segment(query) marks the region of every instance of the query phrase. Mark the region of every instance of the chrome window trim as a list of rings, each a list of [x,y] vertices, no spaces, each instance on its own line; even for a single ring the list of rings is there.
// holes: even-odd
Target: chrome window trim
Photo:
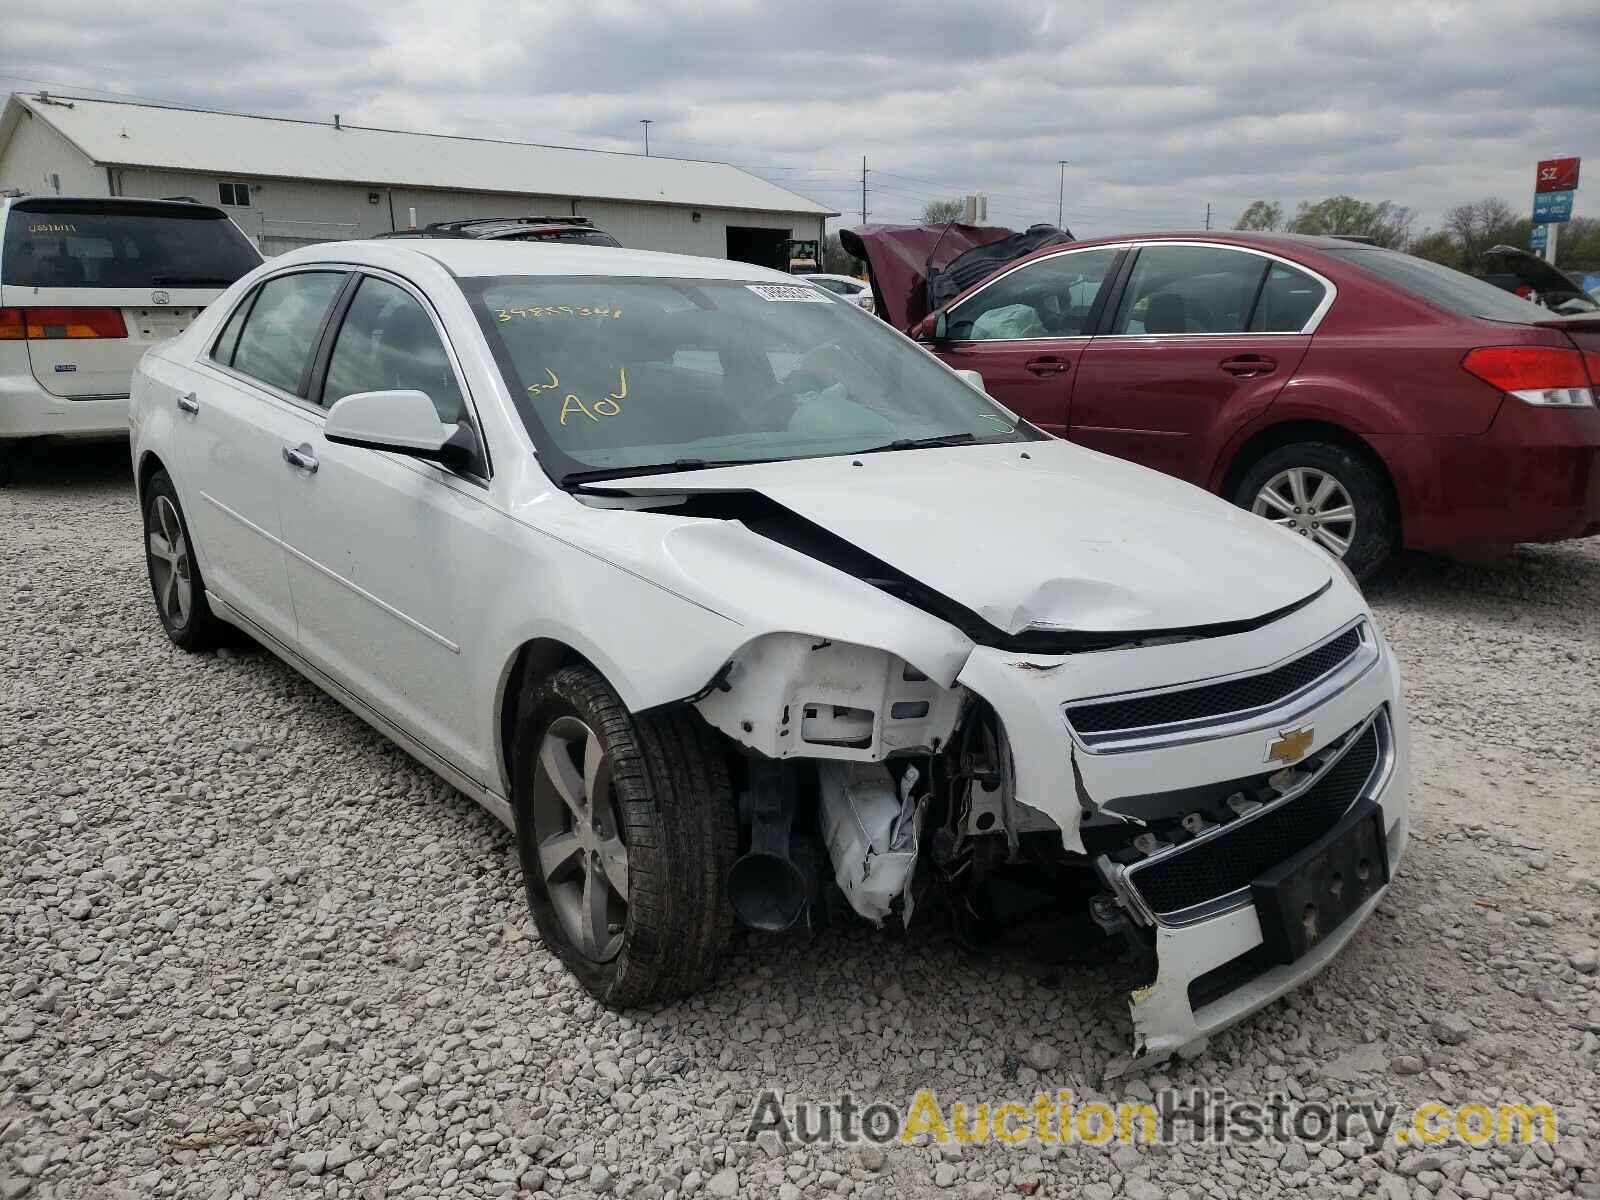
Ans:
[[[1248,733],[1292,723],[1366,675],[1379,662],[1381,654],[1373,627],[1360,615],[1314,643],[1262,668],[1153,688],[1083,698],[1062,706],[1063,719],[1077,748],[1088,754],[1115,754],[1176,746]],[[1072,709],[1113,701],[1127,701],[1218,685],[1267,674],[1312,653],[1353,629],[1359,630],[1360,644],[1348,658],[1318,677],[1271,704],[1186,721],[1084,734],[1071,725]]]
[[[1379,741],[1378,760],[1338,819],[1342,819],[1360,800],[1380,797],[1393,775],[1396,755],[1387,704],[1382,704],[1349,733],[1345,746],[1298,787],[1247,815],[1203,833],[1191,841],[1171,847],[1132,864],[1112,864],[1102,857],[1102,873],[1108,873],[1115,893],[1149,923],[1168,928],[1180,928],[1251,905],[1253,901],[1249,885],[1185,908],[1158,914],[1151,909],[1132,879],[1139,871],[1220,838],[1299,799],[1326,776],[1350,752],[1370,728],[1376,727]]]

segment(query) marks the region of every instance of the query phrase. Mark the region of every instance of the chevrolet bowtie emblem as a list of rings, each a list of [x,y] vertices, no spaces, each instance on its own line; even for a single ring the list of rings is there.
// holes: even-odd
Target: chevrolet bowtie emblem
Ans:
[[[1308,726],[1301,729],[1281,731],[1268,742],[1264,761],[1281,763],[1287,765],[1303,757],[1310,747],[1314,738],[1314,727]]]

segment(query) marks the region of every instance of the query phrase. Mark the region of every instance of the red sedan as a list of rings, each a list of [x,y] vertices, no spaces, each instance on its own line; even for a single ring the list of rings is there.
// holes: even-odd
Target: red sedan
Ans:
[[[1395,549],[1567,539],[1600,531],[1600,315],[1561,318],[1482,281],[1412,256],[1333,238],[1245,233],[1205,233],[1116,238],[1054,246],[1009,263],[914,325],[912,332],[952,367],[980,372],[990,395],[1048,432],[1189,480],[1317,541],[1367,576]]]

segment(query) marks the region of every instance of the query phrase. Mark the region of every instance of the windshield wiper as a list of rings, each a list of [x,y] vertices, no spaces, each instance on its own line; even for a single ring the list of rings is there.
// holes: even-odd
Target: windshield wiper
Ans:
[[[958,445],[976,441],[975,435],[969,432],[961,432],[914,439],[899,439],[854,453],[871,453],[929,448]]]
[[[639,465],[569,472],[560,477],[559,484],[564,487],[598,481],[648,475],[693,471],[722,467],[766,463],[780,460],[768,458],[716,460],[681,458],[668,463]]]

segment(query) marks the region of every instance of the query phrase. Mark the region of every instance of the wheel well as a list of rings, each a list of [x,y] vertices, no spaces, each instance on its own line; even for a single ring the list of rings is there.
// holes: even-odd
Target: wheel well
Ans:
[[[515,737],[522,697],[534,683],[564,666],[575,664],[589,665],[583,655],[564,643],[553,639],[533,639],[519,648],[506,675],[500,698],[499,726],[501,763],[508,786],[512,776]]]
[[[1247,440],[1237,451],[1224,474],[1219,488],[1220,494],[1231,502],[1236,487],[1246,472],[1267,454],[1281,447],[1299,442],[1316,441],[1342,446],[1365,460],[1375,469],[1387,492],[1391,511],[1398,526],[1402,516],[1398,494],[1387,466],[1371,445],[1358,435],[1340,426],[1323,421],[1301,420],[1284,422],[1260,431]]]
[[[147,451],[141,458],[137,474],[137,490],[139,497],[143,496],[147,485],[150,479],[157,471],[164,470],[164,464],[154,452]]]

